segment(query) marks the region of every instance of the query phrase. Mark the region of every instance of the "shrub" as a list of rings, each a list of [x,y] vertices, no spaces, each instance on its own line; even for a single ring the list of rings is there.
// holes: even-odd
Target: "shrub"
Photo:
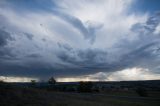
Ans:
[[[92,82],[80,82],[78,88],[78,92],[92,92],[92,88],[93,86]]]

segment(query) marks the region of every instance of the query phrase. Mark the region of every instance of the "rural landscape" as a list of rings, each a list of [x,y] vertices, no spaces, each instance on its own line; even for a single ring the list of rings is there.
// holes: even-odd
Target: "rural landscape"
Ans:
[[[32,81],[27,83],[9,83],[1,82],[0,85],[0,105],[3,106],[57,106],[159,106],[160,104],[160,81],[158,80],[146,81],[133,81],[111,82],[66,82],[68,83],[60,82],[55,82],[52,77],[48,82],[36,82]]]
[[[0,106],[160,106],[160,0],[0,0]]]

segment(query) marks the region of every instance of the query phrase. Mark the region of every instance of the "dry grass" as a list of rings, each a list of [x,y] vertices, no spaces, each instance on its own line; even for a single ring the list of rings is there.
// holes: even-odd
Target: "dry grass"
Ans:
[[[56,92],[36,89],[30,88],[25,88],[27,89],[21,88],[0,88],[0,106],[160,106],[160,102],[159,101],[149,100],[131,99],[115,97],[110,97],[106,95],[108,94],[102,95],[90,94],[72,93],[68,93]],[[117,93],[116,95],[122,96],[121,95]]]

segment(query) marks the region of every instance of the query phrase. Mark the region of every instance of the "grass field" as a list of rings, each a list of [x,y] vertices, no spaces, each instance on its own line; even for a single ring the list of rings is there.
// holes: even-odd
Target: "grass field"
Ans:
[[[156,97],[157,99],[147,98],[142,98],[135,95],[130,95],[130,92],[128,96],[126,93],[124,98],[123,95],[124,97],[123,93],[113,93],[113,96],[111,96],[111,93],[107,94],[103,94],[81,93],[72,93],[66,92],[68,93],[60,92],[56,92],[44,90],[35,89],[29,88],[24,89],[18,88],[20,89],[14,88],[10,89],[0,89],[0,106],[160,106],[160,100],[159,102],[158,97]]]

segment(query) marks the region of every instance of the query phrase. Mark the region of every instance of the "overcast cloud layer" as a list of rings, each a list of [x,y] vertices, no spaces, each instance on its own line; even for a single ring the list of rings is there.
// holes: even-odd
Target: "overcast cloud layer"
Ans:
[[[133,0],[68,0],[26,0],[1,0],[0,3],[0,72],[1,79],[7,76],[12,78],[17,77],[30,77],[40,79],[45,79],[51,76],[55,76],[60,81],[95,80],[135,80],[160,79],[160,12],[156,11],[146,11],[140,12],[134,11],[134,5],[139,1]]]

